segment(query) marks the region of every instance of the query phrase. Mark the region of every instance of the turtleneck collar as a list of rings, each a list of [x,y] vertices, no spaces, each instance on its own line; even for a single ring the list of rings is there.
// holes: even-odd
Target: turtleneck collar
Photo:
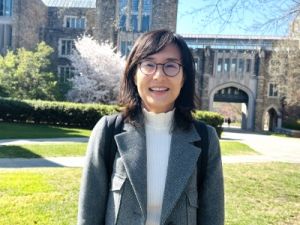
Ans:
[[[175,109],[165,113],[160,113],[148,112],[144,107],[143,109],[143,113],[145,120],[145,125],[156,129],[163,129],[170,130],[171,126],[172,126]]]

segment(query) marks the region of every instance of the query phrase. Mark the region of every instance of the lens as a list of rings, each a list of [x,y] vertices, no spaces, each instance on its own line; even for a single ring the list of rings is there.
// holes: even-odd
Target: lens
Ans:
[[[156,64],[150,61],[143,61],[142,63],[141,61],[140,68],[141,72],[147,75],[149,75],[155,72],[156,68]]]
[[[176,76],[178,73],[180,69],[180,65],[174,62],[169,62],[165,64],[164,63],[163,69],[166,75],[171,76]]]

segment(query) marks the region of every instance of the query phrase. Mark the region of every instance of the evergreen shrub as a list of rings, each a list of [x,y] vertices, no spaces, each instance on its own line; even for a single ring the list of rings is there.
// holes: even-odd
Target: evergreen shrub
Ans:
[[[65,102],[46,101],[36,100],[20,100],[8,98],[0,98],[0,120],[8,122],[39,123],[53,125],[68,126],[91,129],[102,116],[116,113],[119,111],[119,107],[115,105],[89,104]],[[205,111],[196,111],[193,116],[198,120],[203,121],[212,126],[215,127],[219,136],[222,131],[221,126],[223,122],[223,117],[217,113]]]

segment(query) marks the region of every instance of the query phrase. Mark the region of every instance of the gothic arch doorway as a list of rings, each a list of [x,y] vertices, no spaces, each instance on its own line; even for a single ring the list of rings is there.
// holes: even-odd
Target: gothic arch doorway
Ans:
[[[230,103],[230,104],[234,103],[239,104],[240,110],[240,127],[243,129],[249,130],[253,129],[254,123],[253,124],[254,118],[254,98],[252,94],[251,95],[251,91],[246,88],[244,88],[240,85],[235,83],[230,83],[224,84],[214,89],[210,94],[210,105],[209,110],[213,110],[215,104],[220,102],[221,103]],[[226,117],[227,119],[226,115],[222,114]]]
[[[264,121],[263,126],[263,130],[268,131],[275,131],[278,126],[279,128],[279,124],[280,116],[278,112],[274,107],[271,107],[265,111],[263,121]]]

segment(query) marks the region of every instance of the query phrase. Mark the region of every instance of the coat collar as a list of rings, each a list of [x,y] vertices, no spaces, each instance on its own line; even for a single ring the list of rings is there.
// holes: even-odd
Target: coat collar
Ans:
[[[196,166],[201,149],[195,147],[193,143],[201,139],[194,126],[188,131],[183,131],[180,129],[175,129],[172,135],[170,153],[166,181],[161,218],[161,224],[164,224],[182,193]],[[124,127],[125,132],[119,134],[115,137],[120,155],[124,163],[125,169],[138,201],[145,219],[147,214],[147,165],[146,142],[145,131],[144,127],[135,127],[125,122]]]

